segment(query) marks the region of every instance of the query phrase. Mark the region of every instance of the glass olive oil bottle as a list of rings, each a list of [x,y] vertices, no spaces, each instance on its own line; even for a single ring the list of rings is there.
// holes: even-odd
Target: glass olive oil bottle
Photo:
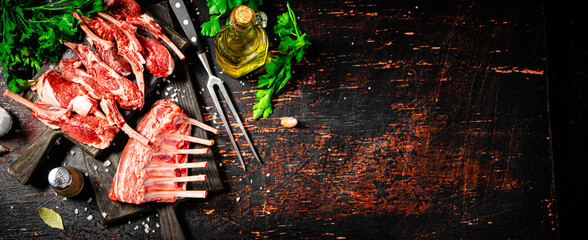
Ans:
[[[257,18],[255,12],[247,6],[242,5],[233,9],[230,16],[230,24],[224,27],[217,33],[216,38],[215,53],[217,61],[221,69],[228,75],[235,78],[241,77],[263,66],[266,62],[268,55],[268,46],[269,44],[268,37],[261,25],[256,23]]]

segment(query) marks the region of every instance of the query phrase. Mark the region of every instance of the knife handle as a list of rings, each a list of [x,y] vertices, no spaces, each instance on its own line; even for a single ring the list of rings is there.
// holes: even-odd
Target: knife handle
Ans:
[[[200,41],[195,27],[191,19],[190,15],[186,6],[182,0],[169,0],[170,6],[183,30],[186,35],[188,40],[191,44],[191,45],[195,47],[197,53],[203,53],[202,45]]]
[[[45,160],[47,155],[55,144],[55,140],[64,132],[55,129],[47,128],[28,148],[24,150],[16,160],[7,170],[8,174],[17,180],[22,184],[27,184],[31,182],[32,177]]]

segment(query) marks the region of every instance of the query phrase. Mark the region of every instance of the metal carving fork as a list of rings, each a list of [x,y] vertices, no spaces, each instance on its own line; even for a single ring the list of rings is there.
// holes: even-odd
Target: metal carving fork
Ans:
[[[224,82],[219,78],[213,75],[208,61],[206,55],[198,38],[197,32],[192,22],[189,14],[183,0],[169,0],[172,9],[188,39],[191,44],[195,47],[198,57],[206,71],[208,76],[207,88],[211,96],[215,106],[221,118],[242,166],[245,171],[246,168],[238,146],[236,142],[227,119],[225,115],[216,92],[215,87],[216,86],[222,95],[236,120],[257,161],[262,163],[246,131],[236,110],[224,85]]]

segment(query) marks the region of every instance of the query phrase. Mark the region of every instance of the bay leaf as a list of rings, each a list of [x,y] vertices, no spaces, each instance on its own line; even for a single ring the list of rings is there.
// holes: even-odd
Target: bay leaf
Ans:
[[[53,228],[57,228],[62,230],[65,231],[64,229],[63,222],[61,217],[58,213],[51,209],[43,207],[39,207],[38,210],[40,216],[44,222],[48,225]]]

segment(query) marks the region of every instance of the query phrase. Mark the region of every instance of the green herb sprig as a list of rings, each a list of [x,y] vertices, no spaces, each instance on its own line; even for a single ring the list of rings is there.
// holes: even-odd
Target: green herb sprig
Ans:
[[[310,43],[307,39],[306,33],[302,33],[296,21],[296,16],[287,2],[287,12],[279,16],[277,25],[274,28],[275,33],[280,37],[277,56],[264,66],[267,73],[259,77],[256,94],[256,102],[253,107],[253,118],[257,119],[261,117],[266,118],[272,114],[271,100],[272,96],[281,90],[286,84],[291,77],[292,62],[293,58],[299,63]]]
[[[214,37],[218,32],[221,28],[220,22],[220,18],[226,13],[230,14],[231,11],[236,7],[242,5],[246,5],[253,9],[255,12],[259,11],[259,6],[263,4],[263,0],[206,0],[209,11],[210,16],[209,20],[201,25],[201,33],[203,36]],[[226,24],[228,24],[231,18],[227,17]]]
[[[2,33],[0,45],[0,63],[6,75],[7,84],[11,91],[18,93],[29,87],[35,81],[27,80],[39,71],[44,61],[57,61],[64,41],[79,41],[81,36],[77,28],[78,22],[69,11],[76,11],[87,16],[92,13],[103,10],[102,0],[63,0],[53,3],[48,3],[36,0],[0,0],[0,32]]]

